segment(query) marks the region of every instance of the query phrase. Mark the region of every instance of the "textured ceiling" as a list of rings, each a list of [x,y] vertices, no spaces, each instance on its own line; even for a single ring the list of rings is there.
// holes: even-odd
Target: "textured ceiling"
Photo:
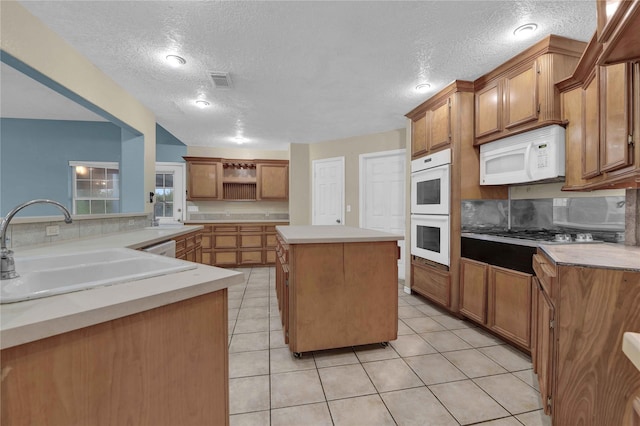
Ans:
[[[249,140],[242,146],[261,149],[286,149],[288,143],[311,143],[387,131],[406,126],[403,115],[455,79],[474,80],[550,33],[588,41],[596,28],[595,0],[575,1],[285,1],[20,1],[24,6],[157,115],[157,122],[189,146],[239,146],[232,139],[240,133]],[[229,90],[214,89],[208,72],[230,72],[234,87]],[[515,39],[511,33],[519,25],[535,21],[539,28],[530,39]],[[171,68],[162,60],[170,52],[184,57],[188,63],[180,68]],[[431,83],[430,93],[416,93],[413,88],[421,82]],[[212,106],[202,110],[194,105],[195,98],[205,98]]]

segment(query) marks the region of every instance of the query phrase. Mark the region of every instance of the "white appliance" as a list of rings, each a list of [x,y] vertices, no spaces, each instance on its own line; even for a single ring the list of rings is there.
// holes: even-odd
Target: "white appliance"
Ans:
[[[450,248],[449,244],[450,234],[450,222],[449,215],[411,215],[411,251],[412,255],[416,256],[449,266],[450,262]]]
[[[447,149],[412,161],[411,166],[411,214],[450,214],[450,175],[451,153],[451,149]]]
[[[144,251],[163,256],[175,258],[176,254],[176,242],[173,240],[169,240],[169,241],[145,248],[142,250]]]
[[[412,161],[411,188],[411,255],[449,266],[450,260],[449,242],[450,238],[450,184],[451,150],[447,149]]]
[[[480,185],[499,185],[523,183],[545,180],[553,180],[565,175],[565,129],[558,125],[551,125],[481,145],[480,150]]]

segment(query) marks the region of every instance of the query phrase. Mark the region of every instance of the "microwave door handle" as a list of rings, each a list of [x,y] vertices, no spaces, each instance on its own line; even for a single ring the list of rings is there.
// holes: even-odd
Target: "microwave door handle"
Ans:
[[[531,154],[532,144],[527,144],[526,151],[525,149],[524,164],[524,168],[529,179],[532,179],[533,177],[531,173],[531,170],[529,166],[529,159]]]

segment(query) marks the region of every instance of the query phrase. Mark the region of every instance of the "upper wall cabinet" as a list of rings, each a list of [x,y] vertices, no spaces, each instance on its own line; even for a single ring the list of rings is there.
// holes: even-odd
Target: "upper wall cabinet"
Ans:
[[[184,157],[187,163],[188,180],[187,200],[192,201],[218,200],[231,201],[254,201],[259,200],[288,201],[288,160],[234,160],[204,157]]]
[[[187,173],[188,177],[187,194],[187,200],[193,201],[212,200],[218,200],[222,199],[222,166],[221,159],[217,158],[184,157],[187,162]]]
[[[597,0],[597,42],[603,45],[603,51],[598,61],[600,65],[617,63],[640,59],[640,0]]]
[[[561,123],[560,104],[559,93],[553,84],[571,75],[585,48],[585,43],[553,35],[550,35],[536,44],[474,82],[475,92],[475,144],[481,144],[547,125]]]
[[[616,188],[637,188],[640,184],[640,155],[635,143],[640,127],[640,70],[638,62],[624,62],[606,66],[598,65],[603,50],[596,33],[589,44],[572,77],[557,84],[561,93],[562,117],[566,124],[565,140],[566,158],[566,180],[563,190],[586,190]]]
[[[448,96],[440,97],[435,96],[436,102],[429,101],[424,103],[406,115],[406,116],[412,120],[412,139],[411,143],[412,153],[412,158],[417,158],[430,153],[449,147],[452,139],[451,112],[452,98]],[[459,84],[463,82],[456,82]]]
[[[275,160],[271,161],[260,161],[257,165],[257,199],[262,200],[287,201],[289,197],[289,170],[288,161],[284,160]]]

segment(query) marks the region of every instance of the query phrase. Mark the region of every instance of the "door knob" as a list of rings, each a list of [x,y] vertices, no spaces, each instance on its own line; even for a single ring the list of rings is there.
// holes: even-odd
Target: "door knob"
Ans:
[[[341,223],[340,219],[338,219],[337,218],[336,223],[340,224],[338,223]]]

